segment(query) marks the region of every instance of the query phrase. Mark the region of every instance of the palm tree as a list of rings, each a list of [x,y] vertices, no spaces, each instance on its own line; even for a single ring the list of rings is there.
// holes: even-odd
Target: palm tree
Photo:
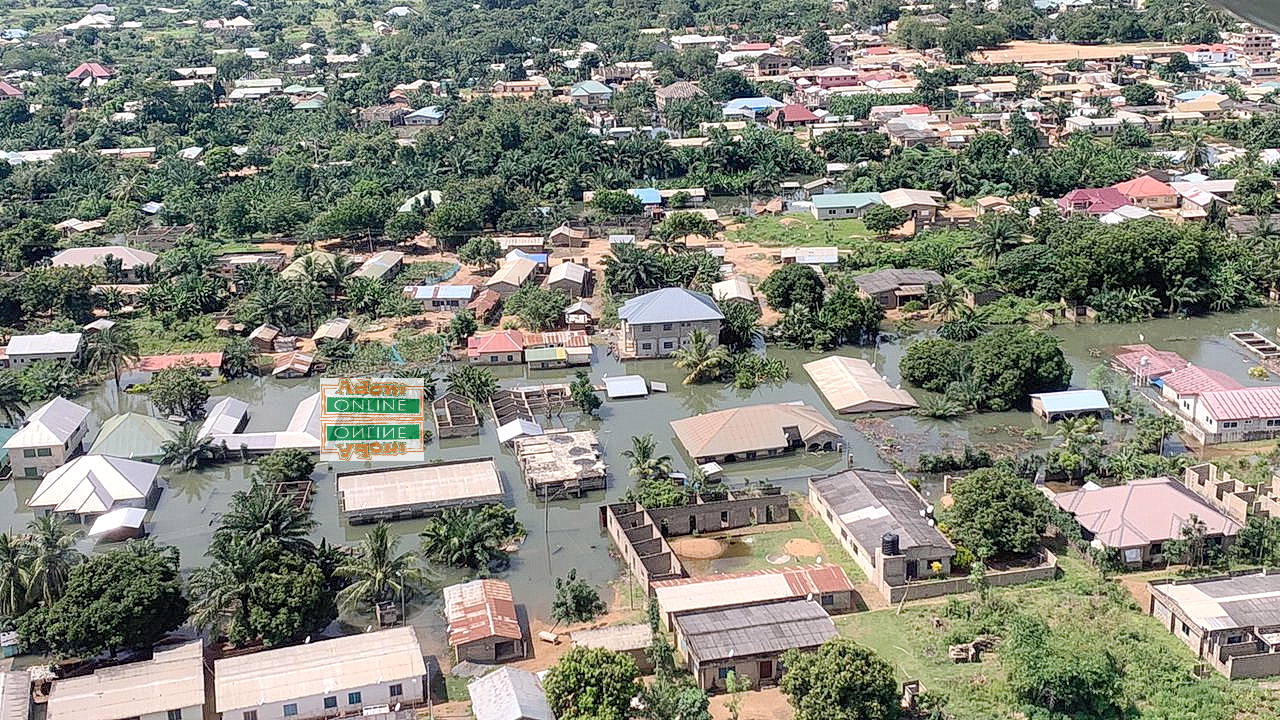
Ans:
[[[965,295],[962,287],[949,279],[944,279],[939,283],[929,285],[926,290],[926,296],[931,308],[931,316],[936,319],[946,320],[955,316],[962,307],[966,307]]]
[[[222,517],[221,525],[214,533],[212,546],[220,555],[225,556],[224,547],[236,538],[246,540],[256,545],[274,541],[284,550],[308,557],[315,548],[308,535],[317,525],[310,511],[299,507],[267,485],[255,484],[250,490],[233,493],[230,509]]]
[[[645,289],[658,287],[663,279],[663,269],[658,259],[653,253],[632,244],[616,244],[610,250],[611,254],[604,259],[606,278],[610,289],[615,292],[627,293]]]
[[[1022,235],[1015,221],[1004,214],[996,214],[990,216],[978,225],[977,235],[973,244],[973,249],[980,255],[994,261],[1006,251],[1017,246],[1021,243]]]
[[[456,393],[465,397],[477,408],[487,404],[498,388],[496,377],[488,368],[469,366],[463,366],[450,371],[446,378],[446,383],[448,391]]]
[[[0,371],[0,412],[5,418],[7,426],[15,427],[22,420],[25,410],[18,376],[14,371]]]
[[[470,568],[486,575],[490,568],[507,557],[502,548],[511,538],[524,534],[524,529],[515,519],[515,510],[495,505],[479,508],[462,509],[452,508],[429,520],[420,535],[423,554],[431,560],[455,567]]]
[[[259,546],[245,539],[234,539],[227,544],[225,556],[232,561],[215,560],[212,564],[192,571],[187,590],[191,599],[190,620],[195,627],[229,635],[238,635],[237,628],[246,629],[251,625],[250,612],[250,600],[264,575],[259,560],[261,553]]]
[[[28,525],[29,542],[22,548],[25,552],[24,564],[27,570],[27,581],[28,599],[49,605],[60,597],[72,567],[83,560],[83,555],[74,548],[83,531],[71,528],[55,515],[49,514],[34,519]]]
[[[977,312],[967,306],[962,306],[959,310],[943,323],[938,332],[939,336],[947,340],[960,341],[966,341],[975,339],[985,331],[986,325],[978,316]]]
[[[688,347],[677,348],[673,354],[674,366],[688,372],[682,383],[687,385],[703,382],[717,378],[729,363],[730,357],[727,348],[717,344],[715,339],[703,329],[696,329],[688,335]]]
[[[116,324],[90,337],[88,344],[88,367],[95,372],[103,371],[108,368],[112,370],[117,390],[120,386],[120,369],[123,364],[136,361],[139,353],[138,343],[127,326]]]
[[[624,451],[622,455],[630,460],[629,474],[641,480],[667,477],[673,469],[671,456],[665,455],[656,455],[656,444],[652,434],[647,434],[643,436],[631,436],[632,448]]]
[[[163,454],[162,462],[169,463],[172,468],[182,471],[193,470],[211,463],[218,457],[219,449],[210,437],[200,435],[198,426],[189,423],[185,425],[174,439],[162,443],[161,448]]]
[[[0,534],[0,616],[12,618],[18,617],[26,607],[27,597],[27,589],[25,584],[26,574],[24,559],[24,543],[22,538],[7,533]]]
[[[1199,130],[1195,130],[1186,134],[1182,141],[1182,148],[1185,154],[1183,161],[1185,170],[1195,170],[1203,164],[1208,148],[1204,133]]]
[[[337,594],[338,605],[345,610],[355,610],[371,606],[390,599],[399,593],[410,593],[422,584],[423,578],[422,570],[417,567],[417,556],[411,552],[397,553],[399,540],[390,536],[390,526],[382,521],[373,528],[357,547],[351,557],[337,568],[337,575],[348,580],[349,584]]]

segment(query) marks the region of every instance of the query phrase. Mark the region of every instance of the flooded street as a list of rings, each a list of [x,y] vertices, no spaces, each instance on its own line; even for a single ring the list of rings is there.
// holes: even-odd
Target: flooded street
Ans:
[[[786,359],[792,370],[791,382],[744,392],[720,385],[682,386],[680,373],[665,359],[619,363],[597,348],[591,379],[598,381],[605,375],[636,374],[667,383],[670,391],[643,398],[604,403],[599,420],[583,420],[574,409],[544,424],[548,426],[587,427],[598,430],[610,471],[610,489],[575,500],[560,500],[547,504],[537,501],[524,485],[511,453],[499,447],[491,422],[478,438],[433,442],[427,457],[445,459],[495,456],[511,503],[530,535],[502,576],[510,581],[516,597],[534,618],[547,618],[553,594],[553,579],[573,568],[601,589],[619,573],[607,540],[599,531],[597,507],[620,497],[630,484],[624,452],[632,435],[653,433],[661,452],[672,455],[678,470],[689,471],[690,464],[677,448],[668,421],[727,407],[763,402],[802,401],[831,414],[800,365],[819,356],[796,350],[773,350],[769,355]],[[1075,369],[1074,385],[1083,386],[1089,373],[1115,345],[1145,341],[1163,349],[1176,351],[1195,363],[1225,372],[1247,385],[1259,384],[1246,373],[1254,363],[1225,333],[1249,328],[1274,338],[1280,310],[1260,309],[1246,313],[1205,318],[1160,320],[1136,325],[1061,326],[1054,329]],[[201,566],[211,534],[232,493],[248,486],[245,465],[231,463],[195,473],[161,472],[167,484],[147,524],[157,542],[179,547],[185,567]],[[1023,431],[1038,422],[1026,411],[971,416],[952,422],[909,417],[886,417],[878,427],[929,451],[961,446],[967,440],[988,446],[1015,441],[1034,447],[1047,447],[1049,440],[1022,438]],[[317,390],[317,379],[286,381],[256,378],[229,382],[213,390],[215,398],[231,394],[253,404],[249,430],[283,428],[299,401]],[[806,476],[832,471],[844,465],[841,454],[799,454],[783,458],[728,465],[727,481],[768,480],[791,490],[802,490]],[[320,464],[312,509],[320,526],[315,537],[342,544],[357,542],[369,526],[350,527],[339,518],[333,471],[369,467],[367,462]],[[101,421],[120,411],[152,412],[145,396],[119,394],[109,383],[78,399],[93,410],[91,439]],[[14,479],[0,486],[0,515],[6,528],[21,530],[32,517],[25,504],[38,482]],[[836,418],[854,466],[886,468],[872,443],[846,418]],[[902,348],[892,340],[873,347],[841,349],[840,353],[869,359],[895,383]],[[444,624],[437,609],[429,603],[412,611],[426,648],[439,651]],[[494,368],[504,383],[565,381],[568,371],[526,371],[520,366]],[[416,550],[421,519],[395,523],[402,537],[401,550]],[[457,579],[456,574],[436,571],[433,584],[437,587]]]

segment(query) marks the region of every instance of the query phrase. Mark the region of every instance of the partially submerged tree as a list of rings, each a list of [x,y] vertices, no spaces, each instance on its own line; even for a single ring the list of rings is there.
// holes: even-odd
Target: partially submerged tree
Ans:
[[[785,671],[779,685],[795,710],[796,720],[845,720],[850,717],[865,720],[896,720],[900,714],[898,684],[891,666],[871,650],[844,637],[826,641],[816,652],[786,651],[781,658]]]
[[[559,623],[576,623],[587,622],[604,613],[608,609],[596,589],[578,577],[576,569],[571,569],[566,577],[555,579],[556,594],[552,605],[551,616]]]

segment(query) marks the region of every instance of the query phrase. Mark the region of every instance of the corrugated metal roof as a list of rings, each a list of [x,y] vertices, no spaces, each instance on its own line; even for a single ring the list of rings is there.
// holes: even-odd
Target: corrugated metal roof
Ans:
[[[180,430],[177,425],[152,416],[129,412],[114,416],[105,421],[89,450],[89,454],[98,454],[130,459],[143,458],[156,458],[163,455],[162,445],[176,438]]]
[[[649,395],[647,383],[644,377],[639,375],[604,377],[607,395],[611,399],[619,398],[642,397]]]
[[[1166,596],[1175,604],[1197,625],[1207,630],[1214,630],[1271,626],[1280,623],[1280,574],[1254,574],[1227,578],[1170,584],[1153,585],[1151,589],[1153,594]]]
[[[166,711],[204,705],[205,695],[202,642],[197,641],[154,653],[152,660],[116,666],[98,670],[91,675],[55,680],[50,692],[47,713],[47,720],[107,720],[144,715],[163,715]]]
[[[1250,387],[1241,389],[1204,392],[1199,397],[1199,405],[1215,421],[1280,418],[1280,387]]]
[[[771,403],[727,409],[672,421],[670,424],[682,446],[693,458],[727,455],[786,448],[790,444],[784,428],[795,427],[801,439],[806,443],[823,434],[840,437],[839,431],[819,410],[803,404]]]
[[[529,671],[510,667],[503,667],[469,683],[467,688],[472,704],[472,713],[477,720],[555,720],[555,716],[548,702],[537,675]]]
[[[845,413],[913,408],[919,405],[908,391],[891,386],[868,361],[857,358],[834,355],[802,365],[814,384],[837,413]]]
[[[675,622],[684,646],[693,657],[703,662],[762,654],[780,653],[788,649],[817,647],[838,634],[831,619],[817,602],[806,600],[789,601],[693,613],[678,617]]]
[[[646,324],[680,322],[692,322],[724,319],[723,315],[713,299],[705,294],[681,288],[663,288],[628,300],[618,310],[619,318],[631,324]]]
[[[85,421],[91,411],[62,397],[55,397],[30,414],[21,427],[3,446],[7,449],[38,448],[65,444],[75,433]]]
[[[1074,516],[1082,526],[1108,547],[1117,548],[1135,547],[1177,538],[1193,514],[1205,524],[1207,535],[1236,535],[1241,525],[1222,514],[1175,481],[1162,477],[1132,481],[1125,485],[1060,493],[1051,497],[1054,503]]]
[[[1032,398],[1039,399],[1046,413],[1078,412],[1109,409],[1109,404],[1102,391],[1094,389],[1084,389],[1055,392],[1030,394]]]
[[[480,640],[496,637],[519,640],[523,638],[510,586],[504,581],[493,579],[482,579],[446,587],[442,591],[448,625],[448,639],[451,647],[456,647]]]
[[[651,583],[654,596],[664,614],[673,614],[746,604],[804,598],[811,594],[853,591],[853,586],[843,569],[835,565],[805,565],[738,573],[727,573],[701,577],[662,580]]]
[[[902,550],[918,547],[946,548],[952,546],[946,537],[920,513],[926,509],[926,504],[919,494],[895,472],[859,469],[846,471],[809,480],[813,488],[862,547],[869,552],[878,547],[885,532],[899,535],[899,545]]]
[[[887,269],[854,277],[854,281],[860,291],[869,295],[874,295],[895,290],[906,285],[922,285],[937,284],[942,282],[942,276],[934,271],[913,269]]]

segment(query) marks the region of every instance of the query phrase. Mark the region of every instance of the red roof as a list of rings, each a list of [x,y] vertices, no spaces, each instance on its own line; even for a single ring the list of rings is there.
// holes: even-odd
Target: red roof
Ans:
[[[1150,379],[1160,378],[1185,367],[1190,363],[1174,352],[1158,350],[1148,344],[1123,345],[1115,356],[1114,361],[1135,376],[1143,376]]]
[[[1230,51],[1230,47],[1224,44],[1219,43],[1211,44],[1189,45],[1183,46],[1182,51],[1189,53],[1203,52],[1224,53]]]
[[[895,51],[891,46],[875,46],[866,48],[865,52],[869,55],[887,55]]]
[[[732,50],[741,52],[750,51],[766,51],[772,48],[772,44],[765,42],[757,42],[753,43],[744,43],[732,46]]]
[[[1207,415],[1216,421],[1231,420],[1266,419],[1280,418],[1280,387],[1250,387],[1240,389],[1213,391],[1202,393],[1199,397],[1199,403]]]
[[[1076,205],[1084,203],[1086,211],[1091,214],[1101,215],[1130,204],[1125,196],[1112,186],[1103,188],[1087,188],[1073,190],[1056,202],[1063,211],[1073,211]]]
[[[522,352],[525,346],[523,334],[517,330],[500,330],[473,336],[468,339],[468,357],[475,357],[487,353],[503,353]]]
[[[221,367],[223,359],[223,352],[207,352],[203,353],[175,354],[146,356],[141,357],[131,369],[147,372],[157,372],[168,368],[185,365],[215,368]]]
[[[1205,392],[1227,390],[1242,389],[1244,386],[1229,376],[1218,371],[1207,369],[1192,365],[1175,371],[1161,378],[1162,384],[1179,395],[1197,395]]]
[[[1173,197],[1178,194],[1171,186],[1148,175],[1143,176],[1111,186],[1127,198],[1142,198]]]
[[[519,640],[523,637],[509,583],[493,579],[481,579],[444,588],[445,615],[448,625],[447,633],[450,646],[456,647],[480,640],[497,637]]]
[[[736,573],[725,573],[708,576],[671,579],[651,582],[652,587],[667,587],[766,575],[783,575],[792,591],[799,597],[814,593],[826,593],[850,591],[854,589],[850,579],[840,566],[832,564],[781,567]],[[727,599],[725,604],[731,604],[731,600]]]
[[[20,98],[24,97],[23,91],[10,83],[0,80],[0,96],[11,98]]]
[[[919,104],[906,107],[902,110],[902,114],[907,115],[929,114],[931,111],[927,105]]]
[[[89,77],[103,79],[111,77],[115,74],[113,70],[98,63],[82,63],[73,70],[67,74],[66,78],[72,80],[79,80]]]
[[[783,123],[799,123],[814,122],[819,119],[814,113],[807,108],[803,106],[795,104],[789,104],[775,110],[767,118],[772,122],[777,122],[780,116]]]

